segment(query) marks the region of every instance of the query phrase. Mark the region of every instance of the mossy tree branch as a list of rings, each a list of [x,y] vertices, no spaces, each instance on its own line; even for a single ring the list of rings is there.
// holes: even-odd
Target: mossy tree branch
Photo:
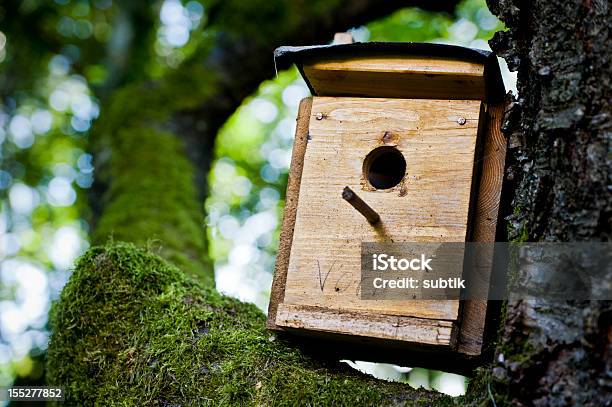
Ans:
[[[452,398],[435,392],[411,389],[405,384],[385,382],[359,373],[343,364],[316,360],[308,356],[295,344],[284,342],[265,329],[265,317],[255,306],[219,295],[215,290],[202,287],[162,259],[146,250],[125,244],[112,244],[92,249],[80,259],[72,276],[52,312],[52,329],[54,333],[48,350],[48,383],[66,386],[70,404],[87,405],[280,405],[348,405],[461,405],[465,400]]]

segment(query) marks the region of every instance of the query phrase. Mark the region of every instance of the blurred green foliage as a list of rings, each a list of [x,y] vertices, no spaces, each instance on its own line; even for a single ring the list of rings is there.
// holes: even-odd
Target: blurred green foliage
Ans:
[[[157,106],[190,105],[207,87],[196,87],[184,78],[195,78],[202,84],[206,79],[196,64],[185,64],[185,70],[174,70],[178,63],[188,58],[204,40],[200,37],[204,21],[203,2],[170,0],[156,1],[122,2],[110,0],[57,0],[53,1],[9,0],[0,3],[0,364],[0,386],[42,377],[42,354],[46,348],[48,339],[47,316],[51,299],[55,299],[68,279],[75,258],[88,247],[91,208],[86,199],[95,177],[89,134],[109,91],[132,80],[174,75],[175,87],[149,93],[163,99]],[[153,99],[137,101],[130,95],[120,107],[122,113],[109,112],[95,125],[109,130],[114,123],[108,118],[115,117],[124,126],[130,120],[145,120],[148,114],[159,118],[163,116],[160,108],[148,113],[146,109]],[[168,211],[176,217],[187,216],[190,211],[202,218],[201,207],[184,206],[182,211]],[[187,250],[199,251],[199,257],[206,257],[202,231],[195,230],[201,245]],[[185,166],[171,164],[175,172],[181,172]],[[175,252],[173,258],[186,258],[182,253]],[[186,233],[176,241],[188,240]],[[138,177],[130,180],[138,184]]]

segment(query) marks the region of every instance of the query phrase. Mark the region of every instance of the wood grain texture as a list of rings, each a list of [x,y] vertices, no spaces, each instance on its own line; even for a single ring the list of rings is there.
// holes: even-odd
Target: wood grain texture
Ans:
[[[384,301],[362,300],[360,296],[360,242],[463,242],[466,237],[475,149],[481,101],[371,99],[314,97],[310,118],[310,139],[306,149],[283,302],[287,305],[314,306],[350,312],[366,312],[454,321],[458,318],[459,301]],[[383,145],[393,145],[404,155],[406,162],[406,175],[400,184],[388,190],[375,190],[363,179],[362,168],[364,159],[373,149]],[[351,187],[381,215],[381,222],[375,228],[342,199],[341,193],[345,185]],[[460,117],[467,119],[464,125],[457,124]]]
[[[505,103],[490,105],[487,110],[487,118],[483,154],[479,159],[482,163],[479,185],[478,199],[472,240],[478,242],[495,242],[496,231],[504,173],[507,144],[507,140],[500,130],[504,113]]]
[[[452,321],[442,321],[427,319],[385,315],[381,314],[361,312],[357,313],[345,312],[317,307],[309,307],[280,304],[278,310],[277,323],[287,328],[306,330],[323,333],[336,333],[406,342],[451,347],[451,333],[453,326]]]
[[[501,131],[501,125],[503,117],[505,104],[502,103],[488,106],[484,135],[482,155],[478,158],[481,162],[477,199],[474,218],[472,222],[473,228],[471,240],[475,242],[494,243],[495,241],[505,164],[507,141]],[[485,326],[487,315],[487,301],[483,299],[472,299],[463,301],[461,313],[462,317],[457,346],[460,353],[471,355],[479,355],[482,351]],[[482,264],[481,269],[490,271],[490,264]],[[481,261],[487,262],[487,258]],[[489,275],[483,273],[483,277]],[[490,282],[487,277],[486,282]]]
[[[310,98],[301,104],[292,159],[281,241],[270,302],[268,327],[277,330],[293,330],[315,336],[319,333],[342,334],[360,337],[370,337],[393,341],[404,340],[410,350],[410,343],[425,343],[456,350],[458,354],[470,357],[479,355],[482,351],[483,335],[487,312],[487,302],[483,300],[464,301],[455,321],[431,318],[388,315],[367,310],[343,310],[321,307],[317,300],[314,307],[287,303],[283,304],[290,254],[297,215],[297,199],[299,195],[310,122],[316,126],[317,113],[323,113],[321,121],[330,119],[329,111],[312,110]],[[473,203],[471,241],[494,242],[497,224],[506,148],[506,141],[500,130],[504,104],[488,106],[486,122],[481,128],[482,150],[478,158],[481,166],[477,184],[478,192]],[[430,224],[424,224],[418,229],[426,235],[419,235],[410,227],[407,232],[410,241],[420,238],[424,241],[440,241],[437,235],[440,230],[450,233],[458,233],[457,228],[440,226],[434,227]],[[398,145],[401,132],[386,131],[376,145]],[[347,124],[350,133],[362,137],[357,123],[345,123],[346,117],[341,113],[342,120],[337,120],[334,135]],[[378,125],[389,117],[397,115],[403,109],[392,109],[392,113],[364,120]],[[377,194],[400,194],[403,190],[399,187],[388,192],[368,191]],[[326,283],[336,289],[337,283],[329,274],[324,276]],[[400,122],[409,123],[406,116],[416,119],[407,108],[404,116],[400,116]],[[368,190],[368,185],[360,178],[360,185],[353,187]],[[476,128],[476,107],[474,107],[471,125]],[[412,136],[422,130],[422,126],[413,128]],[[400,325],[399,334],[389,328]],[[441,154],[446,161],[452,160],[452,156]],[[328,223],[334,222],[334,216],[327,215]],[[349,121],[357,119],[349,114]],[[451,121],[459,118],[451,114]],[[310,134],[317,139],[317,131]],[[385,318],[395,319],[391,324]],[[441,117],[438,111],[434,116]],[[451,129],[443,128],[444,133]],[[399,325],[396,318],[401,318]]]
[[[291,246],[293,237],[301,179],[305,153],[308,140],[309,124],[312,102],[312,98],[309,97],[302,100],[299,106],[298,113],[296,120],[296,130],[288,179],[284,211],[279,244],[278,254],[276,260],[268,311],[267,327],[270,329],[276,329],[277,327],[275,322],[278,304],[283,301]]]
[[[318,96],[352,96],[441,99],[485,99],[484,65],[471,62],[440,58],[386,56],[382,57],[354,58],[339,60],[331,60],[303,65],[302,70]]]

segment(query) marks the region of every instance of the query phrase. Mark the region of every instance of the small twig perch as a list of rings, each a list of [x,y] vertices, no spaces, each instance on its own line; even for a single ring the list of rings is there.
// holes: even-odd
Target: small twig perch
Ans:
[[[367,219],[370,224],[377,224],[380,220],[380,216],[352,190],[348,186],[344,188],[342,193],[342,197],[349,203]]]

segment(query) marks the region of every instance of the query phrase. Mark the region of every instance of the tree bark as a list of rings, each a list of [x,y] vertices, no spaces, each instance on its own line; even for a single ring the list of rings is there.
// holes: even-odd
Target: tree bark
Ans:
[[[508,218],[510,238],[514,240],[573,242],[578,241],[610,241],[612,234],[610,213],[612,209],[610,140],[611,136],[611,76],[610,4],[604,0],[546,1],[488,0],[489,7],[507,26],[507,31],[497,33],[490,42],[494,51],[508,62],[510,69],[518,71],[518,96],[507,113],[503,129],[509,138],[509,165],[506,176],[512,195],[513,214]],[[497,350],[504,360],[492,373],[500,399],[518,405],[550,406],[571,405],[609,405],[612,399],[612,305],[609,301],[557,302],[534,299],[508,303],[503,338]],[[536,264],[535,273],[550,273]]]

